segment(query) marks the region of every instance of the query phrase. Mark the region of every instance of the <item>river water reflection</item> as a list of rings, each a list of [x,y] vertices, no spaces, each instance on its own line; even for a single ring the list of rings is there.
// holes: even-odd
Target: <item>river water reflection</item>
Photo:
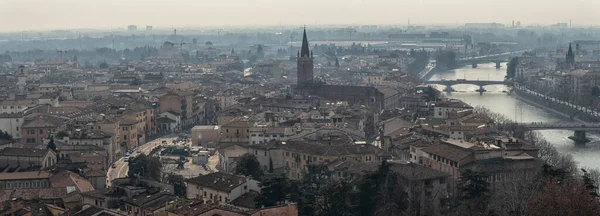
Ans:
[[[457,92],[445,93],[447,97],[459,99],[475,107],[482,106],[487,108],[494,112],[502,114],[518,122],[561,122],[578,123],[556,113],[537,107],[508,95],[504,91],[510,90],[507,86],[497,85],[485,86],[486,92],[482,94],[475,92],[479,87],[470,85],[457,85],[452,87]],[[573,135],[573,131],[565,130],[548,130],[540,132],[547,140],[557,147],[560,152],[571,154],[579,163],[580,167],[600,168],[600,136],[597,134],[587,134],[592,141],[584,147],[576,147],[573,141],[567,137]],[[503,64],[501,69],[496,69],[494,63],[488,64],[480,64],[476,69],[468,66],[452,70],[437,72],[429,80],[438,80],[445,79],[449,80],[456,79],[479,80],[503,80],[506,73],[506,64]],[[440,90],[444,88],[442,86],[438,86]]]

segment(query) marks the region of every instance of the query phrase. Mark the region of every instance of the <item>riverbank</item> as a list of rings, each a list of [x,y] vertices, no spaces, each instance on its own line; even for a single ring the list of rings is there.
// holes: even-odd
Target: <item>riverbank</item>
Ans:
[[[571,119],[570,116],[560,111],[553,109],[542,104],[536,102],[532,100],[524,94],[522,93],[520,94],[515,91],[512,91],[510,96],[512,96],[516,99],[536,107],[553,113],[558,115],[562,117]],[[572,119],[581,123],[586,123],[586,121],[584,121],[576,117]]]
[[[542,97],[538,95],[530,93],[525,90],[517,88],[513,88],[512,92],[516,97],[518,99],[540,108],[547,110],[559,115],[582,123],[587,122],[589,123],[600,122],[600,117],[596,116],[590,114],[577,109],[571,106],[564,104],[564,102],[557,101]]]

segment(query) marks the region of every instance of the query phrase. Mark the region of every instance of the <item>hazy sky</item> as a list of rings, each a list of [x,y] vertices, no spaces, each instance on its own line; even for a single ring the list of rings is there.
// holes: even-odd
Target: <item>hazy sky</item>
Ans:
[[[462,24],[466,22],[498,22],[507,24],[514,20],[519,20],[524,24],[547,24],[572,21],[574,25],[600,25],[600,0],[0,0],[0,31],[85,28],[123,28],[129,24],[136,24],[139,28],[149,24],[158,27],[268,25],[299,25],[304,24],[308,26],[316,24],[406,24],[409,17],[412,24]]]

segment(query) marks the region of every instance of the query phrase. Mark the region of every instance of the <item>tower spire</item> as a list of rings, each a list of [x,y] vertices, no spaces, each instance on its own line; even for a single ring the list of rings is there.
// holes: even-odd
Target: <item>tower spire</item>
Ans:
[[[573,67],[575,63],[575,56],[572,50],[572,47],[570,42],[569,45],[568,51],[566,57],[566,61],[567,65],[570,65],[568,66]]]
[[[300,57],[310,57],[310,54],[308,41],[306,32],[306,28],[304,28],[303,35],[301,50]]]

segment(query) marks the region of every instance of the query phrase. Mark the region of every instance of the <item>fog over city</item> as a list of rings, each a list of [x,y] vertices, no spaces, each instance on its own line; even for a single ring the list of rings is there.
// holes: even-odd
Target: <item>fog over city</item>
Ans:
[[[552,1],[540,0],[361,0],[188,0],[84,0],[0,0],[0,31],[44,30],[57,29],[92,28],[110,29],[129,24],[152,25],[159,27],[242,26],[336,24],[383,24],[390,25],[405,24],[409,18],[415,24],[434,24],[455,25],[467,22],[492,22],[507,23],[513,20],[523,20],[524,25],[546,24],[571,21],[576,25],[600,25],[600,16],[597,12],[600,8],[600,2],[593,0]]]
[[[600,216],[600,53],[600,0],[244,0],[0,0],[0,215],[25,216],[272,216]]]

